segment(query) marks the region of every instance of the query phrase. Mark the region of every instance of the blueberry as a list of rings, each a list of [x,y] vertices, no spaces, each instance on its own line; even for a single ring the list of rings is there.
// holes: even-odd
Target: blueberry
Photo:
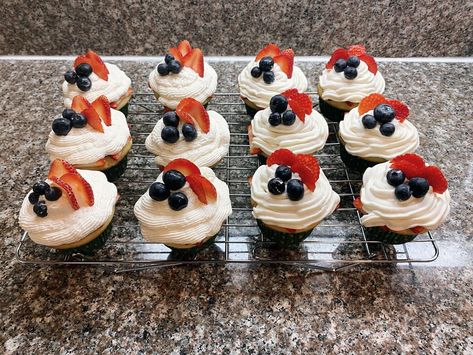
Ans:
[[[292,110],[287,110],[282,116],[282,123],[287,126],[293,125],[296,119],[296,116]]]
[[[175,58],[174,56],[170,54],[166,54],[164,59],[166,64],[168,64],[172,61],[176,59]]]
[[[47,215],[47,207],[45,203],[45,201],[40,201],[33,206],[33,210],[36,215],[40,217],[46,217]]]
[[[393,108],[390,105],[386,104],[380,104],[375,107],[374,112],[375,113],[373,113],[376,120],[381,124],[391,122],[395,117],[395,112]]]
[[[186,181],[186,179],[184,175],[180,172],[176,170],[168,170],[170,171],[166,171],[163,175],[163,181],[166,186],[171,190],[177,190],[181,188],[185,185]]]
[[[267,72],[271,70],[274,64],[274,62],[272,58],[270,57],[264,57],[260,60],[259,64],[259,68],[264,72]]]
[[[273,126],[277,126],[281,124],[281,114],[277,112],[272,112],[274,113],[271,113],[268,119],[268,122]]]
[[[34,205],[35,204],[38,202],[40,194],[38,194],[34,192],[33,192],[29,194],[28,197],[29,202]]]
[[[429,181],[424,178],[419,177],[415,177],[411,179],[410,179],[408,184],[412,193],[412,196],[416,198],[420,198],[426,195],[429,190]]]
[[[297,179],[292,179],[287,182],[287,192],[289,199],[293,201],[297,201],[302,199],[304,195],[304,186],[301,180]]]
[[[403,183],[404,183],[405,177],[404,173],[400,170],[396,169],[392,169],[388,171],[387,176],[387,182],[391,185],[395,187]]]
[[[75,71],[71,70],[68,70],[64,75],[65,80],[70,84],[75,84],[77,80],[77,75]]]
[[[395,127],[392,123],[388,122],[381,125],[379,129],[382,135],[387,136],[391,136],[395,131]]]
[[[166,112],[163,116],[163,122],[166,126],[170,126],[177,127],[179,123],[179,118],[175,111],[168,111],[170,112]]]
[[[92,85],[91,81],[88,77],[84,76],[80,76],[77,80],[77,86],[80,90],[85,92],[89,90],[91,90],[90,89]]]
[[[395,189],[395,194],[396,198],[402,201],[408,200],[411,196],[411,191],[409,185],[405,184],[400,184],[402,185],[398,185]]]
[[[187,197],[184,193],[180,192],[176,192],[176,193],[171,194],[168,199],[168,203],[171,209],[175,210],[176,211],[182,210],[184,208],[188,205],[188,201]]]
[[[39,195],[41,195],[45,194],[46,191],[50,189],[50,188],[49,184],[44,181],[41,181],[34,184],[32,190],[33,188],[33,192]]]
[[[71,121],[72,127],[77,128],[82,128],[86,126],[87,122],[87,118],[81,113],[75,113],[73,116]]]
[[[62,191],[60,188],[56,187],[52,187],[45,192],[45,196],[46,200],[51,201],[55,201],[59,199],[62,195]]]
[[[362,123],[365,128],[370,129],[376,127],[377,123],[377,122],[374,116],[369,114],[368,114],[362,117]]]
[[[54,120],[52,124],[52,129],[56,135],[61,136],[65,136],[70,132],[71,128],[71,121],[65,118],[61,117],[54,119]]]
[[[344,70],[347,66],[347,62],[343,59],[339,59],[335,62],[334,67],[335,72],[340,72],[344,71]]]
[[[157,71],[160,75],[164,76],[169,74],[169,69],[167,64],[163,63],[162,63],[157,66]]]
[[[268,71],[263,73],[263,80],[266,84],[270,84],[275,81],[275,76],[273,72],[272,71]]]
[[[172,143],[176,143],[179,138],[179,132],[177,128],[172,126],[166,126],[162,129],[161,133],[161,137],[165,142]]]
[[[356,68],[358,67],[360,63],[360,59],[356,56],[350,56],[347,61],[347,66],[353,67]]]
[[[279,165],[276,170],[275,172],[275,176],[285,182],[286,182],[291,179],[292,175],[292,171],[291,168],[285,165]]]
[[[75,111],[71,109],[67,108],[65,109],[64,109],[62,113],[62,117],[66,118],[67,119],[71,120],[74,115],[75,115]]]
[[[92,72],[93,71],[91,65],[87,63],[80,63],[75,69],[76,73],[79,77],[82,76],[88,77]]]
[[[346,79],[351,80],[355,79],[357,76],[357,69],[353,67],[347,66],[344,70],[344,75]]]
[[[276,95],[271,98],[270,103],[270,108],[272,112],[277,112],[282,114],[286,110],[288,105],[288,101],[286,97],[282,95]]]
[[[162,201],[166,199],[170,196],[170,191],[168,187],[164,184],[160,182],[154,182],[150,187],[148,192],[150,197],[154,200],[158,201]]]
[[[255,78],[259,78],[260,77],[262,72],[260,68],[256,66],[254,67],[253,67],[251,71],[251,75]]]
[[[278,195],[282,194],[285,190],[285,183],[279,178],[271,178],[273,179],[269,180],[267,185],[268,187],[269,192],[274,195]]]
[[[184,137],[185,140],[189,142],[194,140],[197,136],[197,131],[193,124],[185,123],[182,128],[182,133]]]
[[[168,64],[168,70],[173,73],[176,74],[178,74],[181,70],[181,65],[178,61],[174,60]]]

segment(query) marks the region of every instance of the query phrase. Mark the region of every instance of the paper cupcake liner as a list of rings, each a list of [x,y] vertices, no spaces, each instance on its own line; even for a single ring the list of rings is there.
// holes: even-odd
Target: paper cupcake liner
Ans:
[[[245,106],[247,114],[253,119],[255,115],[259,110],[256,109],[250,106],[245,103]]]
[[[368,240],[379,241],[386,244],[403,244],[411,241],[415,239],[417,235],[416,234],[410,235],[399,234],[389,230],[385,230],[379,227],[367,227],[366,230],[366,236]]]
[[[111,233],[112,227],[112,223],[110,222],[106,229],[94,239],[87,243],[78,247],[67,249],[60,249],[60,251],[66,254],[72,254],[79,253],[85,255],[92,255],[96,251],[104,246],[109,237]]]
[[[275,230],[268,227],[265,223],[258,219],[256,220],[257,224],[264,238],[273,242],[279,246],[284,247],[294,246],[300,244],[304,240],[311,234],[313,229],[297,233],[288,233]]]
[[[129,109],[129,102],[121,108],[120,108],[119,112],[120,111],[126,116],[124,117],[128,117]]]
[[[329,104],[325,101],[319,96],[319,105],[320,111],[324,117],[334,122],[339,122],[343,120],[345,113],[345,111],[334,107]]]
[[[261,165],[265,165],[267,161],[267,157],[261,154],[258,154],[258,160]]]
[[[357,172],[364,173],[367,168],[375,166],[378,163],[366,160],[359,157],[354,156],[347,152],[343,143],[340,142],[340,156],[344,164],[350,169]]]
[[[128,154],[123,157],[121,161],[115,165],[107,169],[102,171],[106,176],[109,182],[113,182],[117,180],[125,171],[127,167]]]
[[[212,244],[213,244],[218,234],[215,235],[208,239],[203,243],[199,244],[197,244],[189,248],[176,248],[176,247],[165,244],[167,247],[171,249],[173,253],[183,255],[189,255],[198,253],[198,252],[203,250],[210,246]]]

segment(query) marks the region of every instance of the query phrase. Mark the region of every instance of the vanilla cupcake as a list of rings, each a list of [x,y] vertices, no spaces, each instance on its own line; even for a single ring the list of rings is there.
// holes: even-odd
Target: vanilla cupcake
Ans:
[[[322,115],[312,108],[312,102],[309,96],[303,93],[298,93],[297,89],[291,89],[279,95],[276,95],[271,99],[269,107],[256,113],[248,128],[249,135],[250,151],[251,154],[258,154],[260,161],[264,163],[267,157],[277,150],[283,148],[288,149],[297,154],[312,154],[320,150],[324,147],[326,141],[329,133],[327,124]]]
[[[281,51],[277,45],[273,44],[269,44],[258,53],[255,59],[248,64],[238,76],[238,82],[241,99],[244,101],[248,115],[253,117],[257,111],[267,108],[272,97],[285,91],[291,89],[296,89],[300,92],[306,91],[308,84],[307,79],[303,73],[298,67],[294,66],[294,53],[292,49],[289,49]]]
[[[192,98],[206,106],[212,97],[216,90],[217,84],[217,73],[208,63],[204,62],[203,53],[199,48],[192,48],[190,44],[187,40],[182,40],[176,48],[170,48],[163,61],[159,63],[149,76],[148,84],[158,100],[162,104],[168,109],[175,110],[180,101],[186,98]]]
[[[45,147],[51,160],[62,159],[66,160],[76,168],[102,171],[111,182],[118,179],[126,169],[127,163],[127,155],[132,145],[132,141],[125,115],[120,111],[111,109],[105,96],[101,96],[91,103],[81,96],[76,96],[73,100],[71,109],[66,109],[62,112],[62,116],[55,119],[52,124],[52,129]]]
[[[320,168],[316,158],[310,155],[300,154],[294,154],[286,149],[280,149],[271,154],[267,161],[267,165],[261,165],[256,171],[251,179],[251,197],[253,208],[253,215],[264,237],[282,246],[297,244],[309,236],[314,228],[325,218],[333,213],[339,204],[340,198],[332,189],[330,183]]]
[[[232,212],[228,186],[222,181],[218,179],[210,168],[204,167],[199,168],[188,160],[182,159],[176,159],[169,163],[144,195],[139,198],[134,207],[134,212],[140,223],[141,231],[144,238],[152,242],[163,243],[171,249],[187,253],[194,253],[213,242],[220,230],[223,223]]]
[[[366,228],[368,238],[390,244],[399,244],[411,241],[419,234],[436,229],[445,222],[450,211],[450,195],[447,181],[442,172],[438,167],[426,164],[420,156],[413,154],[405,154],[397,157],[388,162],[383,163],[367,169],[363,176],[363,183],[359,197],[354,203],[362,215],[361,222]]]
[[[362,100],[359,106],[347,113],[339,125],[340,153],[342,159],[346,166],[355,171],[364,172],[367,168],[391,159],[402,154],[415,152],[419,145],[419,138],[417,129],[407,118],[409,114],[409,108],[403,103],[396,100],[389,100],[380,94],[372,94]]]
[[[28,234],[32,241],[38,244],[61,250],[67,253],[78,253],[89,254],[103,245],[109,236],[116,203],[119,197],[115,185],[108,182],[104,174],[98,171],[78,170],[64,160],[54,160],[51,165],[47,180],[36,183],[23,201],[19,215],[19,224]]]
[[[121,70],[116,65],[108,63],[104,63],[100,57],[94,52],[90,50],[85,55],[81,55],[76,58],[73,65],[74,69],[67,71],[64,75],[65,80],[62,87],[63,88],[64,104],[69,109],[75,96],[82,96],[91,102],[104,95],[108,100],[112,108],[122,111],[126,116],[128,113],[128,104],[132,96],[131,79]]]
[[[362,99],[372,93],[376,93],[383,94],[385,87],[385,82],[383,77],[378,70],[377,64],[373,57],[369,56],[363,45],[355,45],[348,48],[349,49],[340,48],[334,51],[329,61],[326,65],[320,77],[317,89],[319,97],[319,105],[321,113],[327,118],[333,121],[340,122],[343,118],[345,113],[357,106]]]
[[[189,160],[199,166],[211,167],[219,163],[222,159],[228,153],[230,141],[230,134],[227,122],[220,114],[214,111],[206,111],[203,105],[193,98],[186,98],[179,103],[175,111],[169,111],[164,114],[163,118],[158,121],[150,135],[146,139],[145,145],[150,152],[156,155],[156,163],[160,166],[165,166],[171,161],[177,158],[183,158]]]

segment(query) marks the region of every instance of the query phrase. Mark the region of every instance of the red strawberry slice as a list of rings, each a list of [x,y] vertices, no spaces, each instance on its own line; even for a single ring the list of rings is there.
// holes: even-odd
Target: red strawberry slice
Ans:
[[[75,68],[79,65],[85,63],[91,65],[90,60],[86,55],[80,55],[74,60],[73,67]]]
[[[255,60],[258,61],[264,57],[271,57],[273,58],[281,53],[279,48],[276,44],[272,43],[270,43],[259,52],[258,53]]]
[[[282,95],[289,99],[291,97],[298,95],[299,93],[298,89],[294,89],[296,88],[292,89],[289,89],[282,93]]]
[[[432,186],[434,192],[442,194],[446,191],[448,187],[448,183],[445,177],[440,169],[436,166],[426,166],[420,176],[428,180],[430,186]]]
[[[196,194],[200,202],[207,204],[211,202],[215,202],[217,199],[217,193],[216,189],[212,183],[207,179],[203,176],[198,174],[192,174],[188,176],[187,175],[186,179],[194,193]]]
[[[101,120],[99,115],[93,107],[88,108],[82,112],[87,119],[87,123],[94,129],[99,132],[104,133],[104,132]]]
[[[94,204],[94,196],[93,191],[89,183],[78,173],[68,173],[63,175],[60,179],[71,187],[75,197],[79,205],[86,206],[84,205],[93,206]]]
[[[267,165],[270,166],[275,164],[279,165],[283,165],[292,166],[295,161],[296,157],[289,149],[279,149],[275,151],[267,158]]]
[[[397,100],[388,100],[387,102],[394,110],[396,115],[395,118],[397,119],[402,123],[409,115],[409,110],[408,106],[401,102]]]
[[[311,98],[307,95],[303,93],[299,93],[296,89],[288,90],[281,95],[287,97],[290,106],[299,119],[303,122],[305,122],[305,115],[310,115],[312,111],[312,102]]]
[[[320,175],[320,167],[316,158],[311,155],[305,154],[297,154],[294,164],[292,166],[292,170],[298,173],[302,180],[311,191],[314,191],[316,183]]]
[[[287,53],[282,52],[278,55],[274,56],[273,61],[274,59],[274,63],[278,64],[282,71],[286,74],[288,78],[292,77],[294,62],[294,54],[292,51],[292,55]]]
[[[382,103],[386,103],[387,102],[386,98],[382,95],[377,93],[374,93],[369,95],[362,99],[358,107],[358,111],[360,115],[361,115],[371,110],[372,110],[378,105]]]
[[[178,50],[184,58],[192,49],[192,48],[188,40],[184,40],[180,42],[177,47]]]
[[[181,53],[178,48],[169,48],[168,51],[173,57],[181,63],[183,62],[183,57],[184,57]]]
[[[91,105],[88,100],[81,96],[78,95],[73,98],[73,99],[71,107],[76,112],[81,113],[86,110],[86,109],[91,107]]]
[[[366,49],[365,49],[364,45],[358,44],[360,45],[352,45],[348,47],[348,54],[351,55],[356,56],[360,56],[366,53]]]
[[[163,173],[170,170],[176,170],[180,172],[184,175],[186,176],[193,175],[200,175],[200,170],[195,164],[190,161],[186,159],[180,158],[176,159],[175,159],[166,165],[167,166],[163,169]]]
[[[204,64],[203,55],[202,51],[198,48],[193,48],[183,59],[182,63],[183,65],[192,69],[201,77],[205,76],[204,75]]]
[[[50,180],[52,181],[61,188],[62,192],[67,196],[70,204],[74,210],[78,210],[80,207],[78,202],[74,194],[72,187],[61,179],[62,178],[56,177],[51,177]]]
[[[93,107],[98,114],[102,120],[107,126],[111,126],[111,108],[107,98],[105,95],[101,95],[103,96],[98,97],[92,104]]]
[[[86,53],[86,57],[89,59],[89,63],[92,67],[94,73],[100,78],[106,81],[108,80],[108,76],[109,72],[105,64],[100,57],[94,51],[90,50]]]
[[[418,176],[423,172],[425,167],[425,163],[423,159],[419,156],[415,154],[405,154],[396,157],[391,160],[391,167],[400,170],[405,174],[408,179]]]
[[[374,74],[378,73],[377,72],[377,69],[378,67],[376,62],[374,58],[373,57],[366,54],[364,54],[359,56],[359,59],[363,61],[367,64],[368,68],[368,70]]]
[[[51,164],[50,169],[48,175],[48,179],[50,179],[53,177],[57,177],[59,178],[68,173],[77,173],[77,171],[71,164],[64,160],[60,159],[55,159]]]
[[[416,154],[410,153],[405,153],[407,154],[400,155],[392,159],[391,163],[395,163],[399,161],[407,161],[411,163],[419,170],[423,170],[425,166],[425,162],[423,158],[420,156]]]
[[[330,59],[326,65],[326,69],[332,69],[335,63],[338,59],[342,59],[347,60],[349,56],[348,52],[347,50],[343,48],[339,48],[333,52],[331,57]]]
[[[288,49],[283,50],[279,53],[282,55],[285,55],[290,57],[293,58],[294,58],[295,54],[292,48],[288,48]]]
[[[360,197],[357,197],[353,202],[354,207],[360,212],[362,213],[366,213],[365,212],[363,209],[362,203]]]
[[[188,123],[195,124],[197,123],[198,125],[204,133],[208,133],[210,129],[210,121],[208,113],[202,104],[196,100],[192,98],[186,98],[182,99],[176,108],[176,112],[180,119]]]

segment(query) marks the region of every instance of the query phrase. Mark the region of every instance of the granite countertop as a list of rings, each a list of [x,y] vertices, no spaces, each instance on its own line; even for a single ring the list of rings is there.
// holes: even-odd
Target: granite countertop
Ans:
[[[421,147],[419,151],[426,159],[441,166],[449,180],[453,202],[450,220],[435,233],[440,249],[440,257],[434,263],[351,268],[333,274],[285,266],[192,266],[118,274],[95,267],[33,267],[19,264],[12,259],[20,233],[16,218],[23,196],[34,181],[46,171],[49,164],[44,148],[52,117],[61,110],[61,75],[70,63],[63,61],[26,61],[2,60],[0,64],[0,108],[0,176],[1,226],[3,237],[0,246],[0,344],[4,353],[76,353],[95,352],[118,353],[189,353],[197,350],[211,353],[229,353],[238,347],[245,353],[275,353],[299,351],[325,353],[369,352],[374,353],[473,353],[473,226],[471,217],[473,197],[472,178],[473,174],[472,151],[473,111],[471,103],[473,63],[418,63],[384,62],[379,65],[386,79],[386,95],[410,103],[412,121],[420,131]],[[219,75],[219,91],[236,91],[236,75],[246,62],[219,62],[213,64]],[[146,77],[155,64],[151,62],[117,62],[132,79],[135,91],[146,91]],[[308,77],[313,90],[322,63],[304,62],[299,65]]]

